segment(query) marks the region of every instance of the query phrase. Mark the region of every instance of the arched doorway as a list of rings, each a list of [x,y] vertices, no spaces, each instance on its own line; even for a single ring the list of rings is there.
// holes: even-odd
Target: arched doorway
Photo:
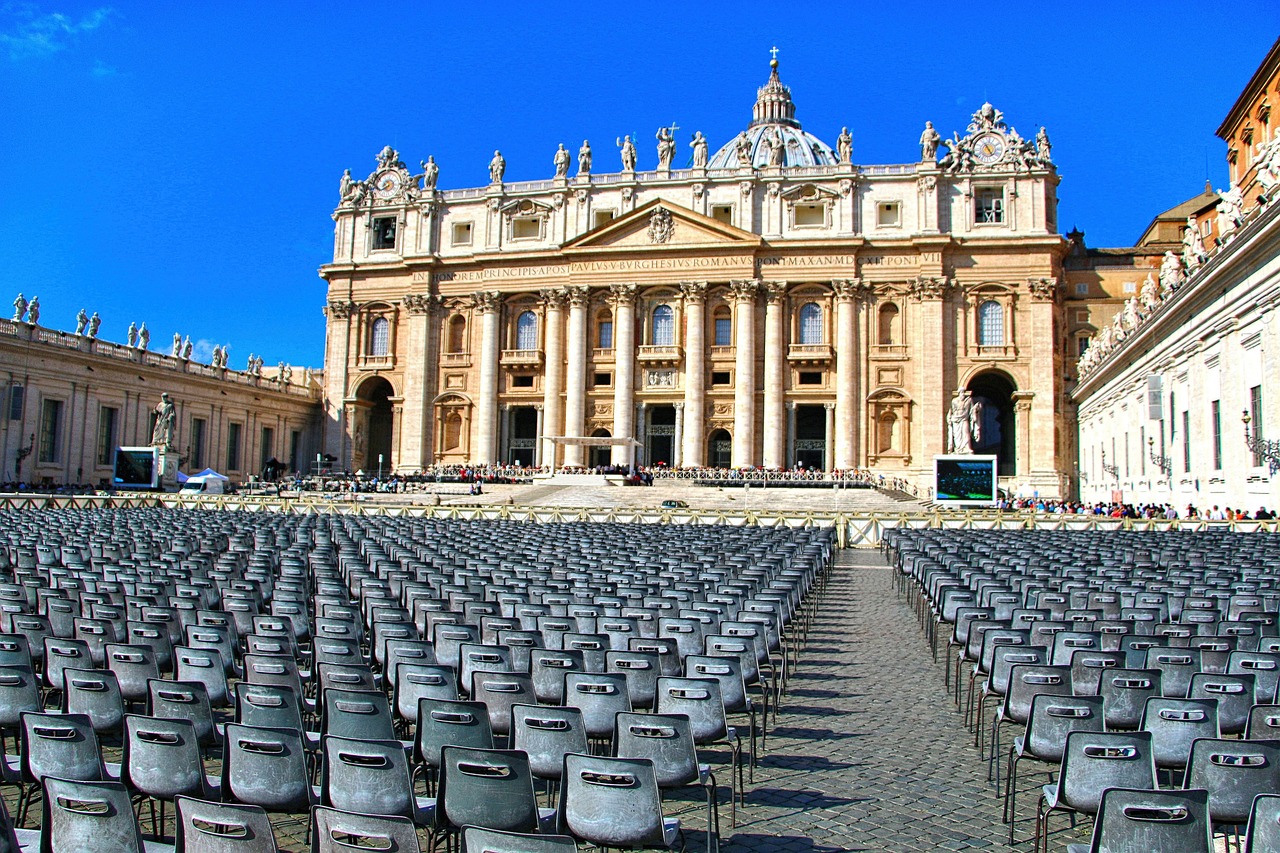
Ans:
[[[1002,477],[1017,476],[1017,445],[1015,413],[1013,399],[1016,388],[1011,379],[1005,374],[996,372],[985,372],[972,378],[967,385],[975,401],[983,404],[983,418],[980,432],[975,443],[975,452],[981,454],[995,454],[998,459],[998,474]]]
[[[395,464],[392,454],[393,444],[393,407],[390,399],[395,393],[389,381],[381,377],[371,377],[361,385],[356,395],[359,405],[354,412],[351,427],[352,441],[352,467],[370,474],[393,471]]]
[[[822,405],[800,405],[796,407],[795,420],[795,466],[813,470],[824,470],[826,461],[826,408]]]
[[[707,466],[715,468],[731,468],[732,452],[732,439],[729,431],[718,429],[709,434],[707,448]]]
[[[660,463],[670,466],[674,457],[674,449],[676,410],[673,405],[657,405],[648,408],[648,423],[646,427],[646,463],[652,467]]]
[[[601,445],[599,446],[590,446],[589,450],[588,467],[593,468],[608,467],[611,463],[611,446],[607,445]],[[601,428],[594,430],[591,437],[598,438],[607,438],[611,437],[611,433],[605,429]]]

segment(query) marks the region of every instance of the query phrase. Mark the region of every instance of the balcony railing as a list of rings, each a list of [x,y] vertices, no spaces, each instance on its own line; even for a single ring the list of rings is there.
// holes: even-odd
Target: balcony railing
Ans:
[[[732,345],[726,346],[714,346],[710,347],[710,355],[713,360],[733,359],[736,355],[736,348]]]
[[[638,348],[638,360],[642,362],[651,363],[657,362],[664,363],[678,362],[682,357],[682,347],[665,345],[643,345]]]
[[[468,352],[454,352],[452,353],[444,353],[441,357],[441,364],[446,367],[454,367],[456,368],[469,367],[471,363],[471,354]]]
[[[832,347],[828,344],[791,344],[788,350],[788,360],[795,362],[804,362],[815,363],[829,361],[832,357]]]
[[[501,354],[501,364],[509,366],[536,366],[542,364],[543,356],[541,350],[531,349],[516,349],[512,350],[503,350]]]

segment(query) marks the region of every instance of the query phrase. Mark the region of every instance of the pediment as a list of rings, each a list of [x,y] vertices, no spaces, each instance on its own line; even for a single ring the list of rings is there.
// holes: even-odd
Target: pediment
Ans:
[[[563,246],[565,251],[579,251],[589,249],[642,248],[664,249],[737,245],[747,249],[760,245],[761,240],[759,236],[703,215],[665,200],[657,199],[598,228],[581,235]]]

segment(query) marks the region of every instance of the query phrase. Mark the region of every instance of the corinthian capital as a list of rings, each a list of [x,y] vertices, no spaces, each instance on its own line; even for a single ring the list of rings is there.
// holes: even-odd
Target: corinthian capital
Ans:
[[[354,302],[350,302],[338,300],[329,302],[326,307],[326,314],[331,319],[346,319],[358,308]]]
[[[544,307],[550,310],[559,310],[564,306],[568,298],[568,294],[564,288],[550,288],[541,290],[539,294],[542,303]]]
[[[615,308],[633,304],[638,290],[637,285],[633,284],[616,284],[609,287],[609,301]]]
[[[1028,287],[1033,301],[1053,301],[1057,298],[1058,292],[1058,279],[1050,278],[1033,279],[1028,281]]]
[[[921,301],[930,300],[940,300],[944,298],[947,291],[953,284],[949,279],[922,276],[910,285],[909,290],[911,296]]]
[[[840,301],[852,301],[860,297],[865,288],[860,278],[854,278],[850,279],[839,279],[831,281],[831,286],[837,300]]]
[[[693,302],[698,302],[705,299],[707,288],[707,282],[683,281],[679,286],[686,301]]]
[[[589,292],[587,287],[579,285],[575,285],[565,288],[568,302],[572,308],[585,308],[589,303]]]
[[[401,304],[410,315],[423,315],[431,313],[436,313],[442,308],[442,298],[437,295],[415,294],[407,294],[401,299]]]
[[[735,301],[740,302],[753,302],[756,298],[760,289],[760,281],[757,279],[746,279],[744,280],[735,280],[730,282],[730,290]]]
[[[472,295],[472,308],[480,313],[486,313],[498,310],[501,300],[501,294],[496,291],[478,291]]]
[[[761,287],[766,299],[769,304],[778,304],[785,298],[788,286],[786,281],[764,281]]]

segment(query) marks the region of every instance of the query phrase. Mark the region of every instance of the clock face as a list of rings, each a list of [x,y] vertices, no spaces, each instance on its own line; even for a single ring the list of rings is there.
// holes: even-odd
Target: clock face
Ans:
[[[975,160],[984,165],[990,165],[1001,159],[1005,152],[1005,144],[1003,138],[995,134],[984,134],[975,141],[973,149]]]
[[[397,172],[391,171],[387,171],[376,177],[374,184],[374,192],[377,197],[384,199],[388,199],[397,195],[401,187],[401,177]]]

